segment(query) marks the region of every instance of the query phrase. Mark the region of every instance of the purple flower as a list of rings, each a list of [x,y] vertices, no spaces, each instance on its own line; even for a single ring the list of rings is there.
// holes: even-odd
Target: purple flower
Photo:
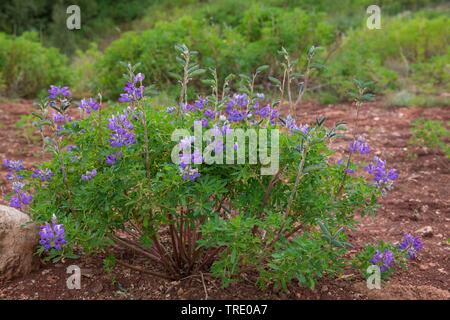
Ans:
[[[40,170],[41,169],[36,169],[34,170],[33,171],[32,178],[37,178],[41,180],[43,182],[48,181],[52,178],[54,174],[53,173],[50,169]]]
[[[182,169],[182,176],[183,180],[188,181],[188,180],[192,182],[193,181],[195,181],[199,176],[200,178],[200,172],[199,174],[198,169],[194,169],[189,167],[184,167],[186,168]]]
[[[205,109],[204,108],[208,103],[208,99],[206,98],[201,98],[201,97],[197,100],[196,100],[194,104],[196,109],[199,110]]]
[[[52,248],[57,250],[61,250],[66,243],[65,236],[65,230],[63,224],[57,224],[56,219],[53,219],[51,223],[47,223],[40,227],[40,233],[39,231],[40,239],[39,243],[43,246],[45,251],[48,252]]]
[[[140,82],[142,82],[145,78],[145,76],[141,73],[137,73],[139,74],[135,75],[134,80],[135,83]]]
[[[166,110],[166,112],[170,114],[176,111],[176,107],[175,107],[171,106],[173,107],[168,107]]]
[[[264,93],[257,93],[256,96],[257,99],[263,100],[265,97]]]
[[[96,169],[91,170],[93,171],[86,171],[86,173],[81,176],[81,180],[86,182],[87,181],[88,181],[94,178],[97,174],[97,173]]]
[[[57,124],[57,128],[58,130],[62,127],[60,126],[63,125],[67,123],[68,122],[72,121],[72,117],[68,115],[59,113],[57,112],[53,112],[52,117],[53,122],[56,124]]]
[[[16,172],[20,171],[24,169],[23,160],[10,160],[6,159],[4,160],[3,161],[3,165],[7,170],[12,171],[16,171]]]
[[[384,272],[390,268],[394,262],[394,254],[389,249],[385,249],[383,253],[381,253],[378,249],[375,253],[370,261],[369,261],[371,264],[380,266],[380,272]]]
[[[392,189],[392,185],[394,180],[398,179],[398,172],[394,169],[386,169],[386,162],[379,158],[380,157],[375,156],[372,162],[365,169],[369,174],[373,176],[373,181],[375,182],[376,186],[383,190],[385,189],[388,190]]]
[[[406,251],[407,253],[408,258],[413,259],[416,257],[417,252],[419,252],[423,247],[422,241],[421,241],[420,237],[414,237],[413,235],[409,234],[405,234],[404,237],[403,241],[399,244],[399,249],[402,251]]]
[[[142,99],[142,98],[144,94],[145,87],[141,85],[142,86],[137,86],[138,82],[140,82],[145,78],[143,74],[139,73],[134,77],[133,82],[127,82],[124,87],[124,89],[125,93],[121,94],[120,93],[119,102],[127,102],[136,101]]]
[[[28,205],[32,200],[32,196],[25,192],[19,190],[15,195],[11,197],[9,205],[12,207],[17,209],[21,209],[23,205]]]
[[[343,159],[339,159],[337,162],[338,165],[340,165],[344,164],[344,160]]]
[[[350,143],[349,148],[350,153],[353,153],[358,152],[362,155],[371,153],[370,152],[370,147],[366,140],[362,137],[358,137],[357,139]]]
[[[298,128],[299,131],[306,135],[309,131],[309,126],[306,124],[302,125],[299,125]]]
[[[123,103],[130,102],[131,100],[128,94],[120,94],[120,96],[118,100],[119,102]]]
[[[68,145],[67,146],[67,151],[70,152],[76,149],[77,148],[76,145],[70,144]]]
[[[202,152],[200,150],[196,149],[195,149],[192,155],[192,162],[195,164],[201,164],[203,161]]]
[[[209,124],[208,119],[204,118],[201,119],[202,125],[202,127],[208,127]]]
[[[242,107],[246,107],[248,104],[249,103],[248,98],[246,94],[234,94],[232,99],[234,100],[235,104],[242,108]]]
[[[295,132],[302,132],[303,134],[307,134],[309,131],[309,127],[307,124],[301,125],[297,125],[295,119],[290,115],[288,115],[284,120],[285,127],[292,133]]]
[[[110,166],[114,165],[117,161],[118,159],[122,157],[122,153],[120,152],[116,153],[114,153],[107,156],[105,161],[107,165],[111,165]]]
[[[276,121],[278,117],[278,110],[274,109],[273,108],[270,116],[270,123],[273,125],[277,124],[276,123]]]
[[[185,103],[181,104],[181,109],[183,113],[187,113],[190,112],[195,111],[195,107],[192,105],[188,103]]]
[[[246,117],[244,113],[245,112],[240,112],[240,111],[236,109],[233,109],[229,112],[228,119],[231,122],[238,122],[244,120]]]
[[[211,118],[209,119],[213,119],[215,118],[215,114],[214,110],[210,109],[206,109],[208,110],[205,110],[204,114],[205,116]]]
[[[266,106],[260,109],[258,113],[259,114],[261,118],[265,118],[269,116],[271,112],[271,108],[270,105],[266,105]]]
[[[128,110],[124,110],[124,112],[115,116],[113,115],[110,119],[109,117],[108,127],[111,131],[110,138],[110,143],[111,147],[119,147],[132,145],[136,142],[136,138],[133,129],[133,125],[129,119],[129,115]]]
[[[18,193],[24,188],[25,184],[19,181],[14,181],[12,184],[12,188],[14,192]]]
[[[82,99],[80,102],[80,108],[87,112],[89,115],[92,111],[96,111],[100,109],[100,104],[95,100],[91,98],[87,99]]]
[[[66,87],[62,87],[51,85],[49,91],[48,89],[49,97],[48,95],[49,100],[53,100],[57,98],[64,97],[66,98],[71,96],[71,91],[70,93],[69,87],[65,86]]]

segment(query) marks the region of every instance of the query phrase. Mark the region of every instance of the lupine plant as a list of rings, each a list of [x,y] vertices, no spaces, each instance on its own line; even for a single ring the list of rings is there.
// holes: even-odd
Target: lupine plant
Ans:
[[[369,244],[353,259],[353,266],[360,270],[364,277],[370,276],[367,272],[369,266],[374,265],[378,266],[381,274],[381,278],[386,280],[395,273],[398,268],[407,268],[407,260],[412,260],[417,258],[418,253],[422,250],[423,246],[422,241],[420,237],[416,237],[409,233],[405,233],[400,243],[396,244],[380,241],[377,245]]]
[[[379,157],[370,165],[365,159],[371,151],[368,142],[358,135],[349,146],[347,160],[335,161],[334,141],[343,138],[346,126],[340,122],[327,127],[325,118],[321,117],[312,122],[299,121],[287,110],[294,110],[291,92],[287,109],[282,96],[274,104],[254,88],[255,79],[267,69],[260,67],[248,81],[241,81],[242,92],[230,92],[230,83],[236,78],[230,75],[221,81],[214,69],[210,71],[212,78],[204,80],[211,86],[211,94],[187,102],[188,83],[203,72],[193,60],[192,52],[183,44],[177,47],[183,67],[179,104],[167,108],[150,104],[144,85],[146,77],[137,71],[137,66],[127,65],[123,92],[118,102],[104,109],[100,102],[87,97],[80,102],[79,108],[84,116],[72,120],[68,110],[77,106],[70,100],[70,90],[65,87],[51,87],[47,101],[42,103],[37,116],[46,147],[54,153],[54,159],[34,169],[30,184],[34,199],[19,198],[36,220],[43,223],[41,242],[43,249],[75,248],[80,252],[94,252],[118,246],[147,258],[154,265],[150,268],[128,262],[116,251],[112,250],[107,265],[117,264],[168,279],[178,279],[207,269],[222,279],[224,285],[240,280],[243,274],[262,287],[273,286],[285,288],[293,281],[313,288],[318,278],[339,273],[346,263],[345,253],[350,245],[345,232],[356,222],[355,216],[376,212],[378,198],[390,190],[397,175]],[[194,128],[196,122],[223,138],[234,129],[279,130],[279,169],[272,175],[261,175],[262,164],[236,164],[207,163],[201,149],[196,148]],[[225,147],[225,140],[207,140],[214,155],[235,153],[248,144],[234,141],[231,150]],[[171,134],[180,127],[191,131],[179,141],[172,143]],[[13,177],[23,170],[21,163],[5,162]],[[356,99],[358,108],[362,108],[366,93],[360,85]],[[172,162],[172,153],[175,146],[190,153],[180,153],[180,163]],[[290,89],[291,70],[286,79],[273,81]],[[54,213],[59,221],[49,224]],[[268,154],[274,150],[269,138]],[[308,59],[312,59],[314,48],[308,52]],[[300,95],[305,91],[307,81],[306,77]]]

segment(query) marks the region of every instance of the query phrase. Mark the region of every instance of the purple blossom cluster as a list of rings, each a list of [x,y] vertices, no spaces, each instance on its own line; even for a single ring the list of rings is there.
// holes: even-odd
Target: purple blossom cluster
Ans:
[[[423,247],[422,241],[421,241],[420,237],[415,237],[409,233],[404,235],[404,239],[403,240],[399,245],[399,249],[402,251],[406,252],[408,258],[413,259],[415,258],[417,254]]]
[[[394,182],[398,178],[398,174],[396,169],[387,169],[386,165],[386,161],[383,160],[376,156],[375,155],[372,162],[365,169],[369,174],[373,176],[373,180],[376,185],[383,190],[385,189],[388,190],[392,189],[393,180]]]
[[[198,169],[191,166],[194,164],[202,164],[203,160],[202,154],[200,150],[196,149],[191,153],[192,148],[192,144],[196,141],[194,136],[184,137],[179,143],[179,146],[182,151],[180,154],[179,170],[183,180],[188,181],[194,181],[201,176]]]
[[[73,120],[72,117],[67,114],[62,114],[58,112],[53,112],[52,117],[52,119],[58,131],[67,123]]]
[[[86,173],[81,176],[81,180],[87,182],[85,181],[89,181],[93,179],[97,174],[97,170],[95,169],[94,169],[90,171],[86,171]]]
[[[388,249],[386,249],[382,252],[379,250],[376,251],[372,258],[369,262],[374,265],[378,265],[380,267],[380,271],[383,272],[387,271],[391,266],[392,268],[395,258],[394,260],[394,255],[392,251]]]
[[[127,109],[122,113],[115,116],[114,115],[109,119],[108,128],[111,130],[110,139],[109,139],[111,147],[119,147],[133,145],[136,141],[136,137],[133,131],[133,125],[129,118],[129,110]]]
[[[296,124],[296,120],[290,115],[288,115],[284,120],[283,118],[284,125],[291,133],[298,132],[302,132],[300,133],[307,134],[309,131],[309,126],[306,124],[302,124],[298,125]]]
[[[123,155],[122,152],[117,152],[106,156],[105,163],[110,166],[114,165],[122,156]]]
[[[3,165],[8,171],[13,172],[18,172],[24,169],[23,160],[10,160],[6,159],[4,160],[3,161]]]
[[[49,94],[48,99],[50,100],[54,100],[58,98],[67,98],[71,96],[71,93],[69,87],[66,86],[62,87],[51,85],[49,90],[48,91]]]
[[[43,246],[45,251],[48,252],[52,248],[58,250],[62,250],[62,248],[66,243],[65,236],[65,232],[64,225],[57,223],[56,219],[53,219],[51,223],[47,223],[40,227],[40,233],[39,231],[40,239],[39,243]]]
[[[22,207],[28,205],[32,200],[32,196],[27,193],[22,189],[26,186],[22,181],[23,177],[20,173],[20,171],[24,170],[23,160],[10,160],[6,159],[3,161],[3,165],[8,171],[6,176],[7,180],[12,182],[12,187],[15,194],[11,197],[9,205],[14,208],[18,209],[22,209]]]
[[[89,114],[93,111],[98,111],[100,108],[100,104],[95,99],[91,98],[87,99],[82,99],[80,102],[80,109],[84,110],[85,112]]]
[[[119,101],[120,102],[124,103],[128,102],[137,101],[143,98],[144,94],[145,88],[142,84],[142,82],[145,78],[145,76],[141,73],[137,73],[134,77],[132,82],[127,82],[124,88],[125,93],[120,94]]]
[[[247,94],[234,94],[230,99],[227,104],[225,108],[225,113],[228,121],[233,122],[239,122],[251,117],[252,115],[248,109],[249,100]]]
[[[361,136],[349,144],[349,152],[352,153],[352,154],[357,152],[362,155],[365,155],[370,153],[370,146],[366,140],[362,137]]]
[[[32,178],[40,179],[43,182],[48,181],[52,178],[54,174],[53,173],[50,169],[41,170],[39,169],[35,169],[32,174]]]
[[[176,107],[172,106],[167,108],[166,107],[166,112],[170,114],[176,111]]]

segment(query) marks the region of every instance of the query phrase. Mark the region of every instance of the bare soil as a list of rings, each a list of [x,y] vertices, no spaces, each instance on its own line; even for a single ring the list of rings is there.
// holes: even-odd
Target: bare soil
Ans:
[[[418,146],[409,145],[411,122],[418,117],[450,121],[450,108],[388,108],[378,101],[364,106],[360,114],[359,133],[364,134],[369,141],[373,151],[387,160],[389,165],[398,169],[400,176],[393,191],[381,202],[383,206],[374,219],[365,217],[355,229],[348,233],[354,248],[351,255],[369,242],[388,241],[399,241],[405,232],[417,234],[417,230],[430,226],[433,233],[423,238],[424,248],[417,260],[410,262],[408,270],[397,271],[388,283],[384,283],[381,290],[368,290],[364,280],[356,270],[348,269],[339,279],[322,279],[314,291],[293,284],[286,293],[272,290],[263,291],[251,283],[244,281],[222,290],[220,282],[207,274],[195,275],[179,281],[171,282],[118,266],[110,275],[103,271],[101,256],[85,256],[75,261],[67,261],[55,265],[42,263],[39,269],[24,277],[0,284],[0,299],[203,299],[207,297],[211,299],[450,299],[450,261],[449,257],[450,247],[450,161],[441,153]],[[32,107],[29,101],[0,104],[0,159],[23,159],[28,167],[44,160],[39,143],[31,143],[15,125],[21,115],[30,113]],[[353,105],[330,105],[304,104],[297,113],[298,118],[303,123],[311,121],[320,114],[326,116],[328,125],[342,120],[348,122],[351,131],[355,112]],[[82,268],[82,289],[69,291],[66,286],[66,266],[76,264]],[[8,190],[4,177],[6,173],[2,167],[0,171],[0,195]],[[341,150],[347,146],[349,140],[341,142]]]

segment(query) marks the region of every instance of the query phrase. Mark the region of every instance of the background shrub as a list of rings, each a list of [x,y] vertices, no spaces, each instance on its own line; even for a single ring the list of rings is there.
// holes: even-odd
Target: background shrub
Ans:
[[[9,96],[24,97],[36,97],[40,91],[47,88],[51,83],[66,83],[70,82],[72,74],[68,64],[68,59],[55,48],[45,48],[39,41],[36,33],[25,33],[21,36],[16,38],[0,33],[0,67],[3,86],[2,94]]]

